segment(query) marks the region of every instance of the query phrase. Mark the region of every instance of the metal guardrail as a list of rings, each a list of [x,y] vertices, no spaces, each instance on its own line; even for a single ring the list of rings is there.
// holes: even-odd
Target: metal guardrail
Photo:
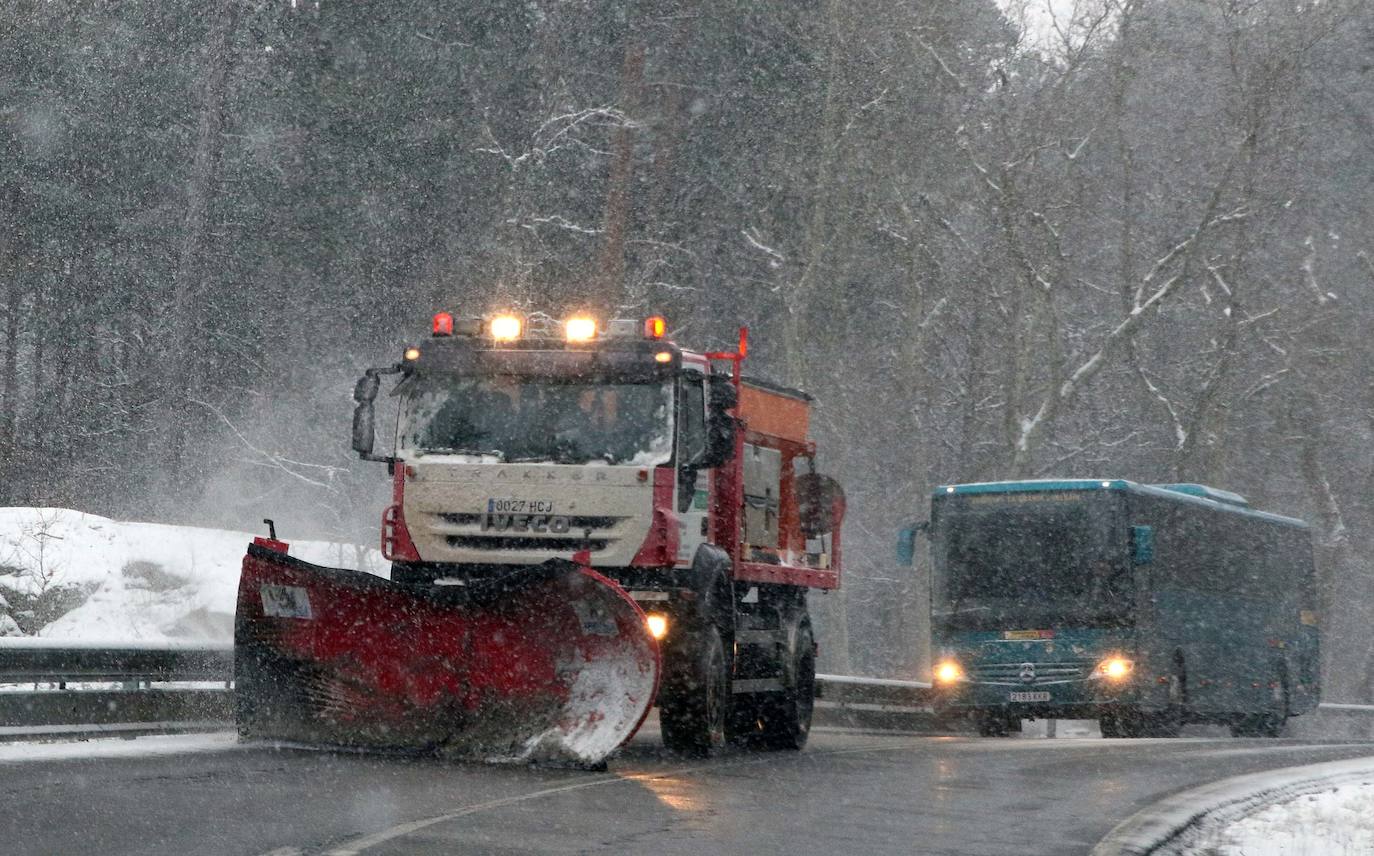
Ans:
[[[34,638],[0,639],[0,685],[12,685],[0,691],[0,740],[20,736],[41,736],[81,727],[100,733],[114,727],[153,730],[188,730],[228,726],[233,720],[232,688],[233,646],[198,643],[162,643],[142,644],[60,641]],[[873,677],[817,674],[818,711],[827,718],[873,727],[949,730],[957,725],[938,720],[931,707],[933,690],[928,682]],[[1327,701],[1320,705],[1320,713],[1340,717],[1374,716],[1374,705]],[[43,689],[24,685],[53,684],[57,686]]]
[[[0,639],[0,685],[12,685],[0,691],[0,740],[117,733],[123,734],[221,729],[233,724],[232,676],[233,672],[233,646],[178,643],[141,644],[58,641],[32,638]]]
[[[1346,713],[1355,714],[1374,715],[1374,705],[1362,704],[1327,702],[1319,703],[1319,710],[1336,713]]]
[[[930,711],[932,689],[930,683],[906,680],[827,674],[816,674],[817,698],[827,702],[833,702],[841,706],[864,705],[880,705],[896,708],[907,708],[913,711]]]
[[[71,642],[29,638],[0,640],[0,683],[58,682],[227,682],[232,679],[233,649],[230,645],[158,643],[144,645]]]

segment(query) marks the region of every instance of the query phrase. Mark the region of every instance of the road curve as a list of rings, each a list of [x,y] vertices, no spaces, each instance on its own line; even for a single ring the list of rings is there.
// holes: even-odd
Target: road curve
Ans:
[[[807,751],[799,754],[737,754],[705,762],[664,755],[651,729],[613,760],[608,774],[555,769],[501,768],[236,745],[225,737],[200,752],[148,754],[126,744],[123,752],[63,750],[41,760],[13,761],[0,754],[0,849],[7,854],[276,854],[427,854],[736,853],[772,854],[911,853],[980,856],[1086,854],[1117,822],[1169,794],[1216,779],[1272,768],[1374,754],[1374,745],[1293,740],[1247,741],[1218,738],[1166,740],[1035,739],[993,740],[817,730]]]

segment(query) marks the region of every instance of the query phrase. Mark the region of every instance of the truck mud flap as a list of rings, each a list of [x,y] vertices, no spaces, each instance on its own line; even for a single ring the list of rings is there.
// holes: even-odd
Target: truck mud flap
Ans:
[[[555,560],[466,586],[405,586],[365,573],[315,566],[255,543],[245,558],[239,587],[235,626],[235,693],[240,734],[245,737],[355,749],[424,752],[487,762],[553,761],[595,766],[635,734],[653,704],[660,673],[659,648],[645,628],[643,614],[619,585],[568,560]]]

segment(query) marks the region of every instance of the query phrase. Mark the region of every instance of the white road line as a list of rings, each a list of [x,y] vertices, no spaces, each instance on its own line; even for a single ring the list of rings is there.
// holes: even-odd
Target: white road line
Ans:
[[[489,810],[578,790],[617,784],[657,780],[732,767],[757,765],[778,759],[778,754],[765,757],[734,762],[716,763],[652,773],[605,777],[527,793],[469,806],[445,814],[403,823],[385,830],[347,842],[341,846],[326,852],[326,856],[355,856],[378,845],[448,821]],[[881,752],[909,751],[921,748],[923,744],[896,746],[879,746],[816,751],[786,757],[804,759],[809,757]]]

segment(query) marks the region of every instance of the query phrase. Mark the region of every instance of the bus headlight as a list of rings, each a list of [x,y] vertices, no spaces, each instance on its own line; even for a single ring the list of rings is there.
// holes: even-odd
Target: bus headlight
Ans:
[[[1123,681],[1133,673],[1133,661],[1120,657],[1109,657],[1099,664],[1096,671],[1098,675],[1112,681]]]
[[[963,676],[963,670],[957,662],[950,660],[946,660],[939,663],[934,670],[934,677],[937,684],[951,684],[960,680]]]
[[[666,615],[659,613],[648,613],[645,618],[646,626],[651,636],[657,640],[661,640],[666,636],[668,629],[668,619]]]

